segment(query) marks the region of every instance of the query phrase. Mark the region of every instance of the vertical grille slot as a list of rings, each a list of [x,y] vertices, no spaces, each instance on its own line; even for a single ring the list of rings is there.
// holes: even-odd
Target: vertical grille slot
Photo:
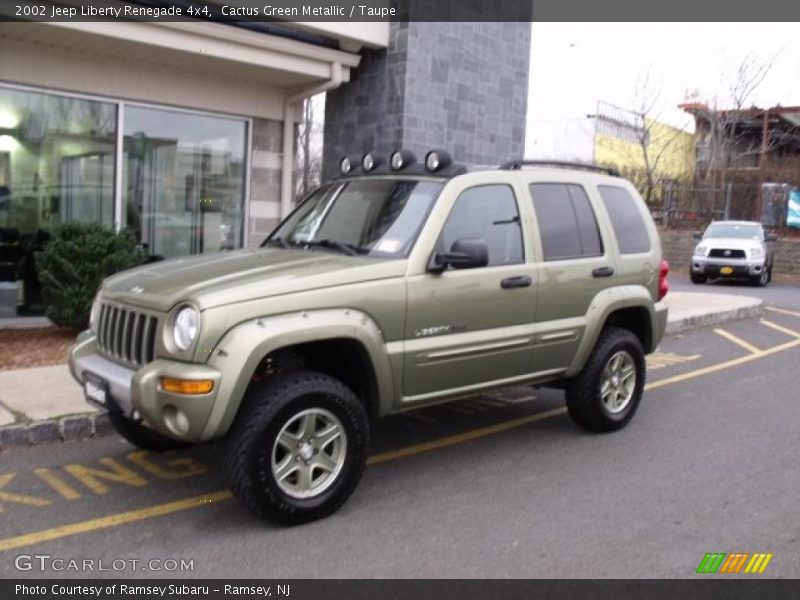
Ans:
[[[127,307],[116,306],[112,304],[105,303],[101,305],[97,326],[98,346],[101,353],[117,361],[122,362],[134,367],[140,367],[152,361],[155,356],[155,344],[159,318]]]

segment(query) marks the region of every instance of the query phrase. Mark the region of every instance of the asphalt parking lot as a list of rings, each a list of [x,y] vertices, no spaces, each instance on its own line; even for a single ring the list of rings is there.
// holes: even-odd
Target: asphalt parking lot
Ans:
[[[110,576],[277,577],[616,577],[691,577],[707,552],[772,553],[773,557],[762,577],[800,577],[800,408],[797,375],[800,353],[800,297],[767,310],[764,317],[673,335],[649,358],[648,388],[638,414],[628,428],[614,434],[592,435],[577,428],[565,413],[561,391],[521,387],[380,422],[368,468],[359,488],[341,511],[327,519],[292,529],[263,524],[237,505],[225,488],[218,445],[159,455],[138,451],[114,437],[5,451],[0,458],[0,570],[2,577]],[[36,554],[66,559],[191,560],[193,569],[183,573],[143,570],[140,562],[119,572],[17,571],[15,557]]]

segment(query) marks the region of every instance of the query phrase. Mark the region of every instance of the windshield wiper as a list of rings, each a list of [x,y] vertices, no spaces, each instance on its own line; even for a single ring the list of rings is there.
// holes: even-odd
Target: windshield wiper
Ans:
[[[354,256],[360,253],[363,253],[363,249],[353,245],[329,239],[324,239],[320,240],[315,240],[302,242],[302,245],[309,246],[314,246],[335,249],[350,256]]]
[[[265,241],[263,245],[272,245],[276,244],[281,246],[282,248],[287,249],[291,247],[291,245],[286,239],[279,237],[271,238]]]

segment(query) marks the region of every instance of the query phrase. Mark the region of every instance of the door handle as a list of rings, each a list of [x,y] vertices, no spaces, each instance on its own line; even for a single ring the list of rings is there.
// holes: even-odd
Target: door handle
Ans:
[[[604,267],[599,267],[592,270],[592,276],[597,278],[602,277],[611,277],[614,273],[614,268],[606,266]]]
[[[531,285],[532,281],[531,277],[527,276],[517,276],[513,277],[506,278],[501,281],[501,288],[506,289],[528,287]]]

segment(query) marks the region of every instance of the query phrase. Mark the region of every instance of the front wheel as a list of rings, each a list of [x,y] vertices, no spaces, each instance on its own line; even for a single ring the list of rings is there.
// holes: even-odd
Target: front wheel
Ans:
[[[771,278],[771,268],[765,264],[760,274],[751,278],[752,285],[759,287],[765,287],[770,282]]]
[[[321,518],[334,512],[346,501],[358,483],[365,467],[369,441],[369,425],[363,405],[350,389],[332,377],[312,371],[297,371],[278,375],[263,384],[253,386],[248,392],[229,438],[226,456],[226,473],[233,492],[243,505],[258,516],[286,524],[297,524]]]
[[[707,279],[707,276],[705,275],[700,274],[696,274],[692,272],[690,275],[691,282],[694,284],[702,284],[706,283]]]
[[[583,370],[567,385],[566,396],[569,414],[579,425],[592,432],[606,432],[621,429],[631,420],[639,405],[644,388],[646,368],[643,347],[638,337],[628,330],[615,327],[607,327],[602,332]]]

